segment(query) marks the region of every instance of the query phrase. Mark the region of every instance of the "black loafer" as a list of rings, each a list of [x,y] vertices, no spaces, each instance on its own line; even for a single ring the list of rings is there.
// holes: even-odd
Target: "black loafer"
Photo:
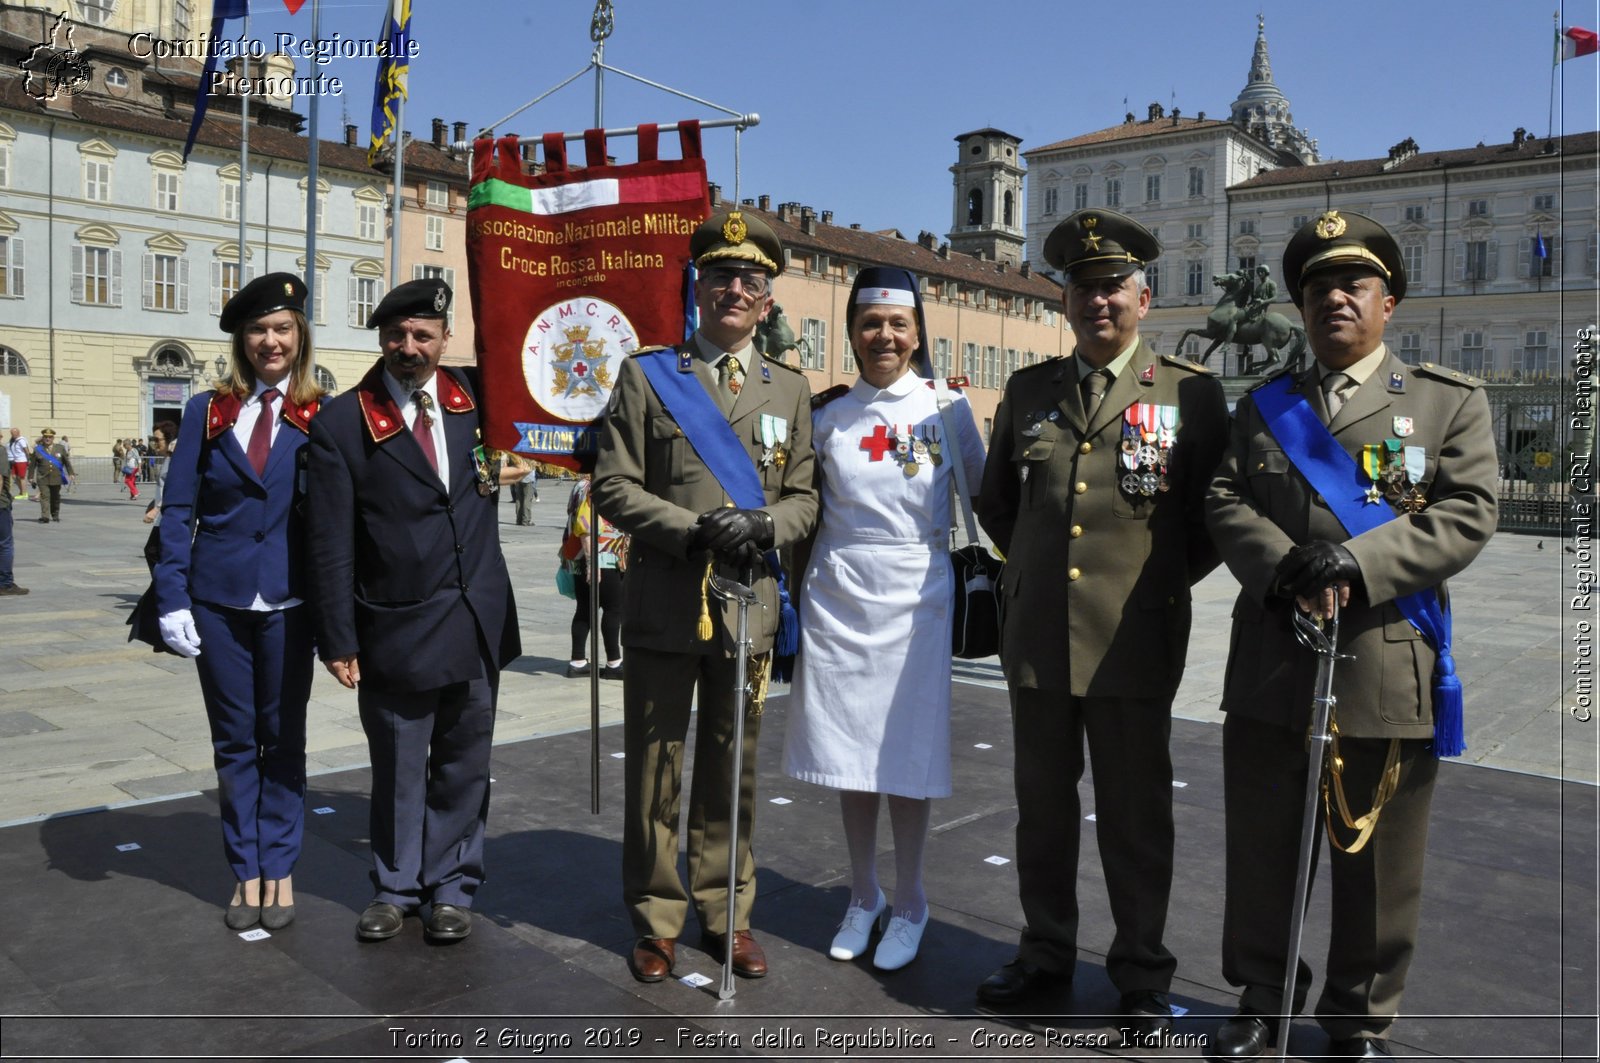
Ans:
[[[1326,1058],[1338,1060],[1359,1060],[1392,1058],[1386,1039],[1362,1036],[1358,1037],[1331,1041],[1327,1051]]]
[[[403,923],[404,913],[398,906],[387,902],[372,901],[358,919],[357,933],[359,938],[366,941],[377,941],[386,940],[395,936],[400,932]]]
[[[1157,1042],[1173,1028],[1172,1010],[1167,993],[1152,991],[1138,991],[1121,995],[1120,1013],[1127,1017],[1118,1027],[1138,1040]]]
[[[976,995],[979,1003],[1002,1006],[1013,1004],[1033,994],[1051,989],[1057,990],[1071,986],[1071,977],[1042,969],[1019,958],[1008,963],[985,979],[978,987]]]
[[[471,910],[448,904],[434,904],[425,926],[425,935],[432,940],[459,940],[467,937],[472,930]]]
[[[225,908],[225,926],[229,929],[235,931],[243,931],[255,926],[261,919],[262,909],[259,904],[253,905],[243,903],[235,905],[231,904]]]
[[[1259,1058],[1268,1047],[1276,1043],[1275,1024],[1258,1014],[1238,1013],[1224,1022],[1213,1038],[1211,1053],[1211,1058],[1225,1060],[1249,1060]]]

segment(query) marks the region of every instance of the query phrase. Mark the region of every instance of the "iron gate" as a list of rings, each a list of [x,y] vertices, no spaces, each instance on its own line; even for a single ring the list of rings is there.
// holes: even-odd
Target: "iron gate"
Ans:
[[[1561,534],[1569,525],[1569,468],[1574,439],[1568,407],[1571,384],[1562,380],[1533,383],[1484,385],[1491,407],[1499,468],[1499,530]]]

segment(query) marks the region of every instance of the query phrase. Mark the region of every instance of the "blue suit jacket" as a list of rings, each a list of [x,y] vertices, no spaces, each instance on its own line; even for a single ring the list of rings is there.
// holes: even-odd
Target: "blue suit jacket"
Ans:
[[[482,676],[480,644],[499,668],[517,658],[521,649],[514,598],[498,535],[496,497],[478,494],[471,452],[480,442],[476,369],[439,369],[439,402],[450,466],[450,487],[447,493],[389,397],[379,362],[355,388],[328,402],[312,424],[308,463],[311,581],[319,653],[324,661],[359,653],[362,683],[378,690],[428,690]]]
[[[186,406],[175,448],[168,465],[159,531],[161,551],[154,578],[158,608],[162,614],[190,607],[193,600],[234,608],[248,608],[259,593],[267,603],[305,597],[303,508],[296,473],[299,452],[307,444],[307,422],[317,408],[282,404],[280,425],[263,474],[258,476],[232,431],[240,403],[231,395],[210,392],[192,397]]]

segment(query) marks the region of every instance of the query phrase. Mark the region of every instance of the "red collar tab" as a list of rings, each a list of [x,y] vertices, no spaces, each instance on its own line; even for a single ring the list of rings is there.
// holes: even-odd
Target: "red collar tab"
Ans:
[[[209,401],[206,425],[206,439],[213,440],[230,430],[236,424],[242,403],[231,391],[226,393],[213,393]]]
[[[1155,364],[1151,363],[1142,370],[1140,374],[1140,380],[1146,382],[1153,382],[1155,374]]]
[[[476,407],[471,397],[452,375],[440,369],[435,374],[440,407],[450,413],[464,413],[473,411]]]
[[[320,408],[320,400],[315,399],[305,404],[295,404],[291,401],[286,399],[283,404],[282,419],[286,422],[304,433],[309,434],[309,428],[310,422]]]
[[[381,377],[383,371],[381,359],[366,375],[357,386],[359,405],[369,434],[375,442],[383,442],[405,429],[403,418]]]

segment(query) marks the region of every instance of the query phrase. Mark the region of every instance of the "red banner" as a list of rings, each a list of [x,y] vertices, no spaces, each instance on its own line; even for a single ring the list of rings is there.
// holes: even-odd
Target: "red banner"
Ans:
[[[681,160],[657,159],[658,127],[640,126],[638,162],[608,166],[603,130],[585,133],[586,167],[569,170],[562,134],[544,136],[545,173],[527,176],[517,137],[475,141],[467,227],[468,275],[476,332],[476,354],[483,376],[484,441],[487,445],[578,471],[590,471],[595,457],[597,427],[623,359],[639,347],[678,344],[685,336],[685,275],[691,234],[710,209],[698,122],[680,123]]]

